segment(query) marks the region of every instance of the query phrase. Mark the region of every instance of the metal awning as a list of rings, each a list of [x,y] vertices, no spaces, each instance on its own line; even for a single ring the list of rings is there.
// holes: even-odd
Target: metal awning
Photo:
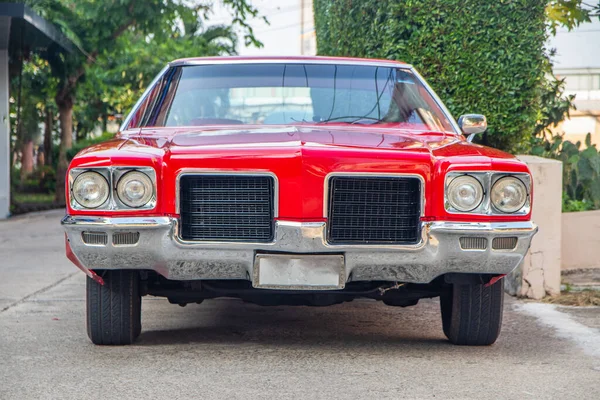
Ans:
[[[0,219],[7,218],[9,214],[10,198],[10,138],[9,115],[9,60],[14,60],[27,53],[47,50],[61,52],[69,52],[78,51],[77,46],[53,25],[22,3],[0,3]]]
[[[0,3],[0,49],[8,49],[11,54],[15,54],[21,50],[32,51],[48,48],[51,44],[56,43],[61,47],[63,51],[74,52],[74,47],[72,42],[53,25],[49,22],[35,13],[26,5],[19,3]],[[9,34],[5,35],[8,30]]]

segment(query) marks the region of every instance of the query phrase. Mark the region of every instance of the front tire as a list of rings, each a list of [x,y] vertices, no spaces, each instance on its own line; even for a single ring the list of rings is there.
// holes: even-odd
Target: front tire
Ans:
[[[87,332],[90,339],[95,345],[125,345],[133,343],[141,332],[141,299],[139,287],[139,274],[133,271],[121,270],[105,271],[102,275],[104,286],[88,277],[86,288],[87,318]]]
[[[458,345],[480,346],[493,344],[497,339],[501,331],[504,295],[503,290],[503,281],[501,280],[488,287],[482,284],[469,285],[465,284],[452,284],[450,290],[441,295],[440,300],[443,328],[444,333],[451,343]]]

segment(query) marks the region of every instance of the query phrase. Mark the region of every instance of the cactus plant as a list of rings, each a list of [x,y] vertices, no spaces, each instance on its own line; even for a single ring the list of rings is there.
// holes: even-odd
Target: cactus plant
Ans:
[[[591,143],[591,135],[588,133],[585,140],[585,148],[582,149],[582,142],[573,143],[563,139],[559,136],[554,138],[554,141],[548,150],[555,150],[548,155],[563,162],[563,183],[566,199],[573,201],[581,201],[590,205],[589,209],[600,209],[600,153],[594,144]]]

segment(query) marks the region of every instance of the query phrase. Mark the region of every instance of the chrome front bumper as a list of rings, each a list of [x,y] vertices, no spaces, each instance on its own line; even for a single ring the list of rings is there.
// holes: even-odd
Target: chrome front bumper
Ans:
[[[326,240],[326,224],[322,222],[308,222],[276,221],[275,239],[272,243],[200,242],[186,242],[179,239],[177,220],[169,217],[148,217],[118,218],[66,216],[62,222],[67,234],[68,245],[83,268],[90,270],[117,269],[153,269],[168,279],[179,280],[224,279],[252,279],[256,253],[263,252],[344,254],[346,281],[368,281],[373,280],[426,283],[445,273],[474,273],[507,274],[520,264],[538,227],[531,222],[485,223],[424,222],[422,226],[422,237],[419,244],[406,246],[382,245],[329,245]],[[459,237],[486,237],[487,245],[486,250],[464,250],[460,248]],[[115,232],[140,232],[139,241],[133,245],[114,245],[112,238]],[[495,237],[518,237],[517,246],[511,250],[493,250],[491,244]],[[82,232],[107,232],[107,243],[103,245],[90,245],[83,241]]]

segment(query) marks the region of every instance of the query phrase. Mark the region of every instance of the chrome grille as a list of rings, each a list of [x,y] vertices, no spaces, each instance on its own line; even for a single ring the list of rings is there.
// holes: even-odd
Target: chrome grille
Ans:
[[[328,239],[329,243],[346,244],[415,244],[419,242],[420,234],[421,192],[421,180],[415,177],[333,176],[329,182]]]
[[[112,241],[113,245],[117,246],[124,245],[135,245],[139,241],[140,233],[138,232],[117,232],[113,234]]]
[[[485,250],[487,247],[487,238],[483,237],[460,237],[459,241],[460,243],[460,247],[464,250]]]
[[[517,247],[518,239],[517,237],[498,237],[493,239],[492,244],[492,248],[495,250],[512,250]]]
[[[274,230],[274,191],[275,185],[274,178],[270,176],[244,175],[185,175],[180,178],[180,211],[181,221],[180,235],[182,239],[192,241],[204,241],[208,240],[225,241],[245,241],[268,242],[273,240]]]
[[[108,241],[108,237],[107,233],[103,232],[95,232],[85,231],[83,232],[82,233],[82,238],[83,242],[89,245],[106,245]]]

